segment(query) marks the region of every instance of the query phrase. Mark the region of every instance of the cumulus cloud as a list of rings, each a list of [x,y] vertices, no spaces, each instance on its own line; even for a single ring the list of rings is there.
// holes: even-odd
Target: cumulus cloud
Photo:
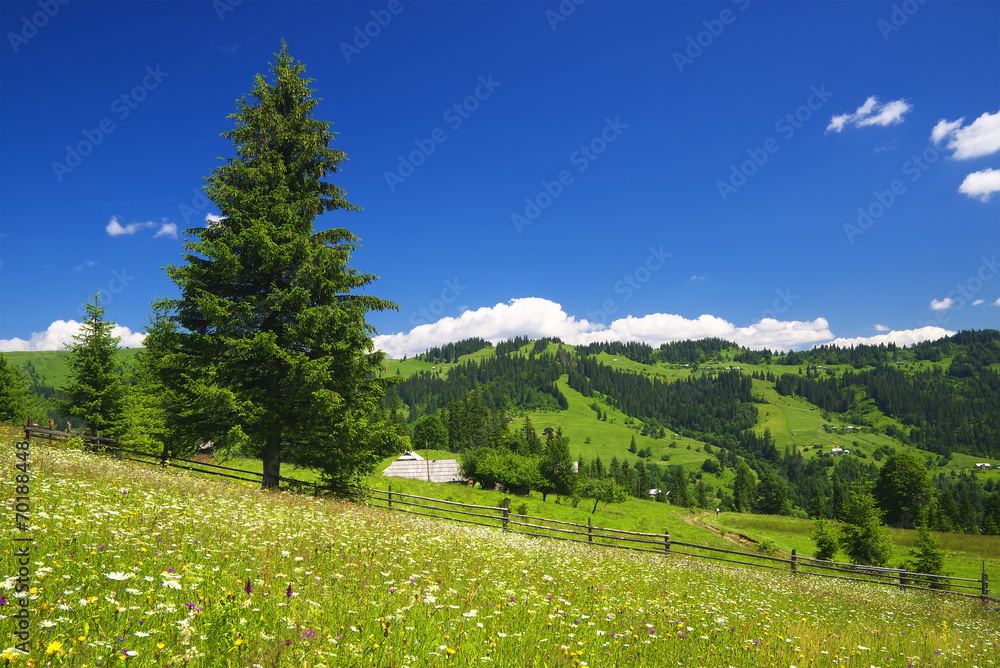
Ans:
[[[409,331],[375,337],[375,345],[395,358],[423,353],[428,348],[471,337],[482,337],[495,343],[520,335],[532,338],[557,337],[569,344],[577,345],[600,341],[639,341],[654,346],[670,341],[716,337],[728,339],[751,348],[781,348],[799,347],[832,338],[827,321],[822,318],[807,322],[791,321],[784,322],[768,318],[744,327],[739,327],[721,318],[706,314],[693,319],[674,314],[657,313],[640,317],[630,316],[616,320],[605,326],[569,315],[559,304],[545,299],[532,297],[516,299],[490,307],[467,311],[456,317],[446,317],[436,322],[419,325]]]
[[[952,158],[960,160],[968,159],[990,155],[1000,150],[1000,111],[993,114],[985,113],[978,118],[969,125],[963,127],[964,117],[954,121],[941,120],[932,128],[931,139],[937,145],[947,140],[946,148],[953,151]]]
[[[954,304],[954,300],[949,297],[944,298],[946,299],[940,300],[932,299],[930,303],[930,310],[947,310],[951,308]]]
[[[135,223],[130,223],[123,226],[116,216],[112,216],[105,229],[108,234],[113,237],[125,235],[133,235],[143,229],[155,227],[154,223],[150,221]]]
[[[980,305],[984,303],[984,300],[982,299],[977,299],[972,302],[972,306],[976,306]]]
[[[912,106],[901,99],[880,104],[876,96],[871,96],[853,113],[833,116],[826,130],[839,133],[850,124],[856,127],[881,126],[887,126],[902,123],[904,115],[911,110]]]
[[[95,260],[87,260],[74,268],[74,271],[80,271],[86,268],[89,268],[94,266],[99,263]]]
[[[209,228],[210,227],[217,225],[227,217],[219,215],[213,214],[206,214],[205,220],[208,224]]]
[[[418,325],[408,332],[377,336],[374,340],[377,347],[385,351],[392,357],[419,354],[431,347],[476,336],[496,342],[522,335],[533,337],[558,337],[567,342],[581,334],[599,327],[584,320],[578,321],[564,312],[560,304],[544,299],[534,297],[517,299],[505,304],[465,311],[457,317],[445,317],[435,322]]]
[[[978,199],[983,202],[988,201],[994,193],[1000,192],[1000,169],[994,169],[989,168],[968,174],[959,186],[958,191],[970,197]]]
[[[1000,298],[998,298],[998,299],[991,303],[990,305],[1000,307]]]
[[[704,275],[692,275],[690,279],[688,279],[692,282],[697,282],[705,280],[706,276]]]
[[[887,333],[868,337],[846,338],[837,338],[825,343],[842,347],[862,345],[876,345],[893,343],[899,346],[909,346],[924,341],[931,341],[954,335],[956,332],[933,326],[926,326],[921,328],[909,330],[894,330]]]
[[[173,223],[164,222],[154,236],[155,238],[166,236],[173,239],[178,239],[177,230],[177,225]]]
[[[886,326],[881,324],[875,324],[874,327],[877,331],[881,332],[885,332],[889,331],[889,327]]]
[[[33,332],[28,340],[15,337],[11,339],[0,339],[0,352],[29,351],[51,351],[68,349],[68,344],[73,343],[73,336],[80,332],[83,324],[73,320],[57,320],[50,324],[44,332]],[[127,327],[116,325],[112,331],[112,335],[121,339],[120,347],[131,348],[142,347],[145,334],[141,332],[133,332]]]

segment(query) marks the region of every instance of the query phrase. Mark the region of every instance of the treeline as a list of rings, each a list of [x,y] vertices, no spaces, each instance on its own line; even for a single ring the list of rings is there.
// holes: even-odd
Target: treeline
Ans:
[[[847,365],[859,369],[866,367],[913,360],[918,361],[924,360],[936,362],[948,357],[959,356],[977,361],[984,366],[1000,364],[1000,330],[963,330],[954,335],[933,341],[924,341],[908,347],[899,347],[892,343],[875,345],[862,344],[844,347],[833,345],[823,345],[807,350],[783,353],[766,349],[757,351],[743,350],[732,357],[734,361],[749,364],[775,364],[795,366],[810,365]]]
[[[680,341],[663,343],[656,349],[647,344],[639,342],[597,342],[585,345],[577,346],[577,353],[581,355],[594,355],[603,352],[611,355],[623,357],[642,364],[654,364],[659,362],[675,364],[696,363],[715,358],[725,349],[740,347],[735,343],[717,338],[707,338],[705,339]]]
[[[663,428],[719,445],[734,444],[739,433],[753,427],[757,419],[757,411],[751,395],[752,383],[750,377],[735,371],[725,371],[711,377],[701,376],[670,383],[663,380],[617,369],[590,358],[578,358],[575,364],[568,369],[569,386],[587,397],[597,393],[610,405],[635,418],[642,420],[649,430],[658,431]]]
[[[434,414],[453,401],[460,400],[476,386],[490,408],[533,410],[556,410],[569,406],[567,401],[555,384],[563,371],[563,365],[558,356],[529,356],[496,355],[477,361],[467,361],[452,368],[446,376],[430,372],[418,372],[387,391],[387,401],[391,402],[394,394],[408,407],[410,423],[424,415]]]
[[[491,348],[493,344],[489,341],[478,337],[474,337],[451,343],[444,346],[430,348],[425,353],[417,355],[415,359],[433,363],[449,363],[457,361],[461,356],[471,354],[485,348]]]

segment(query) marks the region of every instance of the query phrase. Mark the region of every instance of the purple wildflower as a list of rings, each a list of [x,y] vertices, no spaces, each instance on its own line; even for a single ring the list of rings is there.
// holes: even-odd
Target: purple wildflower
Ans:
[[[285,593],[286,597],[290,599],[293,595],[293,589],[291,584],[289,584],[287,588]]]
[[[245,593],[249,594],[248,595],[253,593],[253,589],[252,586],[251,581],[248,577],[248,579],[244,588]]]

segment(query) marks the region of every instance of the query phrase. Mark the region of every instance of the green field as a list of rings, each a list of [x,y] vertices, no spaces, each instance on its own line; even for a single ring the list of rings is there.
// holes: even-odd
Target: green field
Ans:
[[[521,666],[737,666],[741,668],[789,666],[997,666],[1000,623],[996,605],[966,599],[710,564],[681,557],[634,553],[536,539],[304,495],[261,491],[245,485],[58,448],[33,447],[30,456],[29,502],[31,544],[28,638],[21,654],[10,639],[0,657],[9,666],[181,666],[356,667],[476,665]],[[705,530],[684,522],[677,508],[635,501],[613,509],[624,522],[671,525],[671,535]],[[0,450],[3,497],[13,499],[15,451],[9,440]],[[0,624],[8,628],[20,599],[7,579]],[[469,492],[482,501],[495,493],[446,485],[457,498]],[[19,535],[12,521],[0,528],[5,544]],[[527,501],[535,509],[554,514],[556,505]]]

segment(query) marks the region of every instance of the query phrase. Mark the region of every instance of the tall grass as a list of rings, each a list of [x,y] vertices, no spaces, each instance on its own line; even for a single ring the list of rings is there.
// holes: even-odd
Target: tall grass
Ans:
[[[723,568],[673,558],[590,549],[388,513],[365,506],[276,492],[37,445],[32,452],[32,635],[27,656],[8,648],[0,656],[8,665],[97,666],[411,666],[791,666],[996,666],[1000,633],[997,610],[975,601]],[[14,460],[12,447],[1,449],[2,495],[12,516]],[[0,628],[8,628],[14,611],[13,578],[0,581]],[[4,559],[11,565],[11,540],[16,534],[12,517],[2,523]]]

